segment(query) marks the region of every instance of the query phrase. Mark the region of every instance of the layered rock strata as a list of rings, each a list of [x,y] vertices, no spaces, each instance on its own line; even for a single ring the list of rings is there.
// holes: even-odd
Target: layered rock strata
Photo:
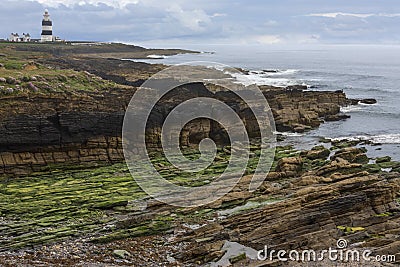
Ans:
[[[125,110],[136,89],[112,89],[98,93],[87,93],[78,96],[72,95],[39,95],[8,97],[2,97],[3,106],[0,123],[0,173],[15,174],[22,174],[37,170],[41,166],[56,163],[81,163],[95,161],[112,162],[123,160],[121,136]],[[316,92],[274,88],[274,90],[268,90],[264,89],[264,94],[269,102],[276,121],[276,129],[283,131],[302,131],[316,127],[322,123],[325,116],[336,116],[340,111],[340,106],[348,104],[348,100],[343,92]],[[177,89],[159,102],[152,113],[148,122],[147,141],[149,145],[159,146],[162,123],[173,108],[184,100],[201,96],[211,97],[222,100],[232,107],[245,122],[250,137],[258,137],[257,122],[245,103],[232,94],[221,92],[213,92],[209,90],[202,84],[189,84]],[[205,137],[210,137],[222,144],[227,142],[228,138],[226,134],[219,124],[205,119],[199,119],[188,124],[181,133],[181,142],[183,146],[196,144]]]

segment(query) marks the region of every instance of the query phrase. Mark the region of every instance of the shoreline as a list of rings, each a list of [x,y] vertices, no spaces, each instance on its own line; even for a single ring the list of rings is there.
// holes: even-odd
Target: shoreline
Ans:
[[[61,49],[48,54],[43,51],[15,50],[0,46],[2,67],[0,72],[6,76],[0,85],[14,90],[2,91],[0,160],[3,173],[0,177],[0,217],[0,260],[8,264],[62,264],[66,266],[84,266],[89,264],[154,266],[157,262],[169,266],[199,266],[219,260],[225,254],[223,246],[228,240],[257,250],[268,244],[279,249],[307,247],[317,249],[332,246],[338,238],[345,238],[358,248],[369,247],[376,253],[382,252],[398,254],[400,245],[395,234],[400,224],[400,205],[398,200],[400,163],[389,157],[370,158],[363,147],[369,143],[350,140],[323,140],[329,147],[318,146],[303,151],[278,141],[273,167],[257,192],[248,192],[251,175],[245,175],[231,192],[219,200],[204,207],[176,209],[155,201],[144,194],[133,180],[124,164],[120,129],[125,109],[137,86],[153,74],[163,69],[166,65],[130,62],[109,58],[110,54],[76,53],[72,58],[70,52]],[[347,98],[343,91],[307,91],[301,86],[282,88],[268,86],[260,86],[270,103],[278,129],[303,133],[335,120],[348,119],[341,114],[341,107],[361,102]],[[203,84],[190,84],[163,101],[163,108],[154,124],[159,125],[177,101],[190,97],[205,96],[227,101],[236,106],[242,106],[241,101],[224,92]],[[231,154],[222,148],[211,172],[198,180],[174,172],[161,156],[155,161],[175,182],[193,186],[208,182],[219,173]],[[246,255],[231,255],[238,264],[260,264],[249,259]],[[221,128],[204,127],[203,136],[221,136]],[[189,139],[198,141],[199,128],[184,130]],[[247,174],[251,174],[257,162],[257,149],[254,148],[252,160],[248,165]],[[243,118],[249,123],[255,120],[243,114]],[[199,151],[189,151],[194,158]]]

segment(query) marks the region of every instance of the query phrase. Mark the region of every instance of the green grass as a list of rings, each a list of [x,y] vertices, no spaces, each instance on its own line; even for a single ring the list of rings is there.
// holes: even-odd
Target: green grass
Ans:
[[[35,63],[36,59],[48,57],[45,53],[35,52],[17,51],[4,43],[0,45],[0,63],[3,67],[0,70],[0,78],[14,78],[18,82],[15,84],[11,84],[0,82],[0,86],[5,87],[0,90],[0,96],[9,95],[45,94],[54,93],[64,93],[97,92],[106,89],[122,87],[111,81],[104,80],[96,76],[84,72],[80,72],[72,70],[60,69],[54,69]],[[13,88],[13,93],[8,92],[7,88]],[[34,91],[30,83],[38,89]]]
[[[113,82],[104,80],[96,76],[83,72],[79,72],[71,70],[61,70],[49,69],[43,66],[39,66],[37,69],[31,70],[25,70],[24,67],[27,63],[17,61],[5,62],[0,58],[0,63],[6,67],[1,69],[0,70],[0,77],[7,79],[10,77],[17,80],[17,84],[9,84],[0,82],[0,86],[4,86],[6,88],[13,88],[14,90],[13,95],[32,94],[41,94],[74,92],[78,93],[83,92],[95,92],[107,89],[121,87]],[[31,82],[38,90],[34,91],[29,85]],[[0,91],[0,95],[5,93]]]
[[[23,68],[24,62],[13,60],[7,60],[7,61],[0,62],[5,66],[3,67],[7,70],[22,70]]]

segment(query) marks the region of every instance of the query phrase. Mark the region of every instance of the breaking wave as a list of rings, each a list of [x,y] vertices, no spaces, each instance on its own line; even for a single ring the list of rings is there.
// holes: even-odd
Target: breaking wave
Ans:
[[[346,140],[353,141],[370,141],[375,144],[400,144],[400,134],[382,134],[380,135],[375,135],[367,136],[369,135],[350,136],[344,137],[334,138],[331,140],[338,141]]]

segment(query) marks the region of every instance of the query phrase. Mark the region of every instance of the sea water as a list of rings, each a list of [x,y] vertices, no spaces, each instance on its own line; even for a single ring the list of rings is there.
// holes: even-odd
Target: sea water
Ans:
[[[287,142],[301,148],[309,148],[317,144],[320,137],[333,138],[347,138],[369,140],[377,145],[368,147],[370,156],[374,157],[389,155],[400,161],[400,46],[342,45],[331,45],[296,48],[271,46],[249,46],[215,45],[213,46],[189,46],[185,48],[206,52],[199,54],[185,54],[159,59],[150,59],[145,62],[155,63],[176,64],[193,61],[208,61],[222,63],[234,67],[242,68],[250,71],[250,75],[236,78],[245,80],[249,79],[256,84],[263,85],[286,86],[299,84],[308,86],[310,90],[343,90],[349,98],[374,98],[379,102],[374,105],[361,105],[345,107],[341,110],[352,118],[342,121],[325,123],[317,129],[301,135],[295,134],[287,134]]]

